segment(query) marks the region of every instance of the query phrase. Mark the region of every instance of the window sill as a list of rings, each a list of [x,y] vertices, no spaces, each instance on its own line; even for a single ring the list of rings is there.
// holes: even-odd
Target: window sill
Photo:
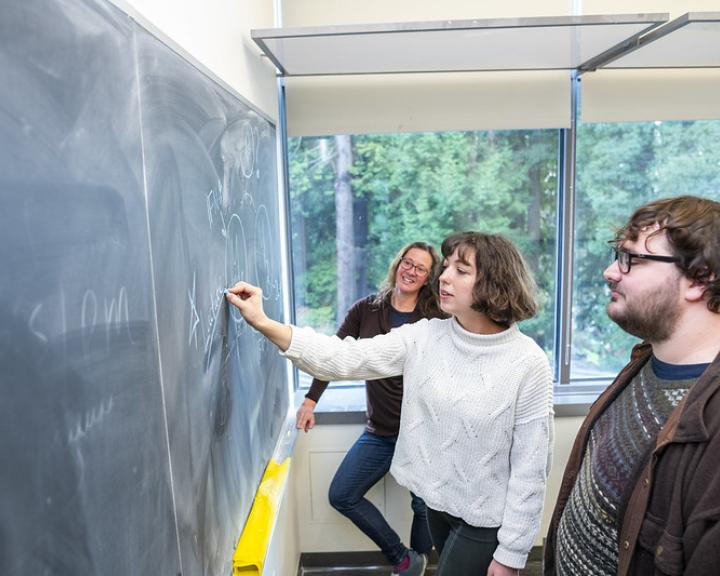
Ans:
[[[347,424],[366,424],[366,400],[364,386],[347,386],[345,387],[330,387],[326,389],[317,405],[315,411],[316,425]],[[299,388],[295,394],[295,405],[300,406],[307,392],[307,388]]]
[[[366,420],[365,406],[366,400],[364,386],[360,385],[328,387],[322,396],[315,411],[316,424],[321,425],[348,424],[365,424]],[[607,380],[580,384],[566,385],[555,385],[554,399],[555,417],[572,417],[585,416],[590,406],[609,383]],[[295,394],[295,406],[299,406],[307,392],[307,388],[299,388]]]

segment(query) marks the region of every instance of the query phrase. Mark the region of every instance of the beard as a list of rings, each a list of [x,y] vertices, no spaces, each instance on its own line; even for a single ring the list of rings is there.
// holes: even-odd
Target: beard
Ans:
[[[680,289],[678,279],[670,277],[665,283],[651,290],[630,299],[618,288],[616,283],[608,282],[611,290],[618,291],[624,301],[625,307],[613,307],[613,302],[608,303],[606,311],[609,317],[625,331],[648,342],[655,343],[666,341],[672,336],[680,316],[680,312],[677,302]]]

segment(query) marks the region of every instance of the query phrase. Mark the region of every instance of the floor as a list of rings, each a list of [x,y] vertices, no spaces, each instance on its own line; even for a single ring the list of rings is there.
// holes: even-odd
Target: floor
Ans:
[[[390,576],[390,566],[384,563],[384,557],[378,552],[351,552],[349,553],[305,553],[301,555],[300,564],[297,576]],[[542,554],[540,548],[536,548],[531,554],[525,569],[520,572],[521,576],[542,576]],[[436,559],[432,559],[426,570],[425,576],[434,576],[436,572]]]

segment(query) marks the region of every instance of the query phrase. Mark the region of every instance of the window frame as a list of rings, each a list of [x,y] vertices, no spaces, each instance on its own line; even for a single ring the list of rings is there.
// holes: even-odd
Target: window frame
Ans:
[[[556,274],[554,328],[554,345],[551,364],[553,369],[554,399],[556,414],[562,416],[577,416],[585,414],[589,406],[611,383],[614,377],[571,378],[572,362],[574,255],[576,207],[576,150],[580,79],[578,72],[572,72],[570,76],[571,106],[571,127],[558,129],[556,216]],[[282,169],[287,210],[285,216],[286,222],[289,270],[287,288],[290,294],[291,308],[288,315],[292,323],[296,318],[294,291],[294,273],[291,243],[291,212],[288,145],[285,114],[286,105],[283,79],[279,79],[279,95],[282,148]],[[362,386],[357,383],[345,383],[328,389],[325,394],[333,398],[325,398],[318,413],[332,413],[343,412],[356,415],[364,412],[365,394]],[[293,388],[295,392],[295,404],[299,405],[309,388],[300,384],[301,379],[297,369],[293,369]],[[321,423],[327,419],[321,417]]]

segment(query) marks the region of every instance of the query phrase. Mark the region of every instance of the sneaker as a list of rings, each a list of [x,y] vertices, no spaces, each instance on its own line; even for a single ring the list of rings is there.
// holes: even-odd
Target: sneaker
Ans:
[[[408,566],[406,569],[399,572],[393,572],[391,576],[422,576],[424,575],[427,562],[427,556],[423,554],[420,554],[409,548],[407,553],[410,561]]]

